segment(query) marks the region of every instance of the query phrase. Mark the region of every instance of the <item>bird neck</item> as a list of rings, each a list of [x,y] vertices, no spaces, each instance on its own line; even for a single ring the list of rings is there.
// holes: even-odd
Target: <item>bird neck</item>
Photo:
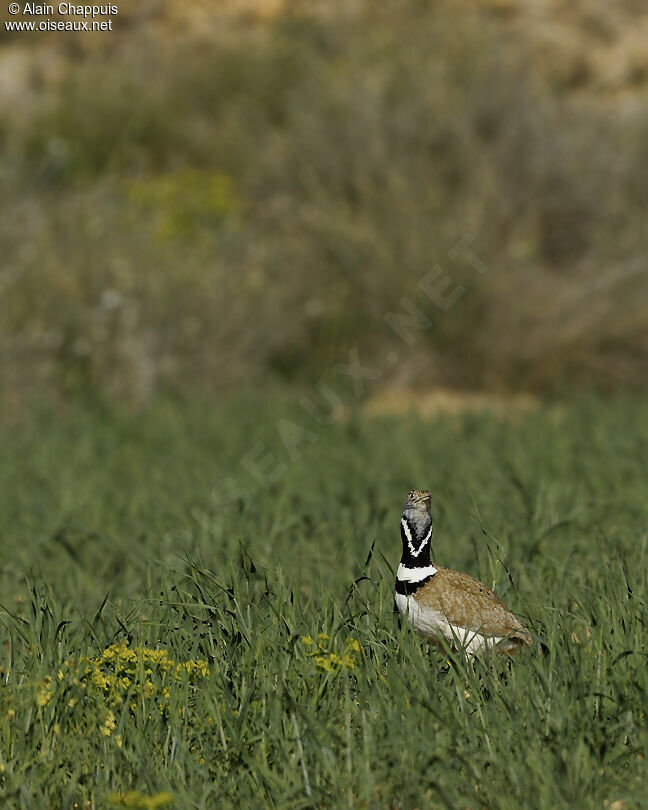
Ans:
[[[409,510],[405,509],[401,521],[402,555],[397,572],[397,576],[395,588],[397,596],[411,597],[432,578],[437,574],[437,570],[430,560],[430,548],[433,526],[432,519],[428,513],[420,510]]]
[[[401,565],[409,569],[420,569],[432,567],[430,557],[430,547],[433,528],[433,523],[428,511],[420,510],[406,509],[403,513],[401,520],[401,530],[402,548]]]

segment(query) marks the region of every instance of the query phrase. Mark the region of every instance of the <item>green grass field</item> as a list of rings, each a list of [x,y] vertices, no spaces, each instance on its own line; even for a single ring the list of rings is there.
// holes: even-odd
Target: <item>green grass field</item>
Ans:
[[[0,804],[3,808],[274,808],[646,808],[648,566],[647,523],[648,401],[644,398],[590,399],[544,408],[513,420],[467,415],[423,423],[414,418],[368,421],[358,412],[332,426],[319,426],[294,403],[248,399],[226,404],[158,402],[134,416],[96,405],[34,414],[2,432],[0,471],[0,601],[1,605]],[[426,645],[393,615],[393,578],[400,554],[399,519],[405,495],[412,486],[431,489],[436,523],[435,560],[478,576],[495,589],[549,647],[513,661],[491,655],[470,667],[461,656],[448,657]],[[273,481],[261,483],[251,474],[253,458]],[[296,423],[312,433],[295,435]]]

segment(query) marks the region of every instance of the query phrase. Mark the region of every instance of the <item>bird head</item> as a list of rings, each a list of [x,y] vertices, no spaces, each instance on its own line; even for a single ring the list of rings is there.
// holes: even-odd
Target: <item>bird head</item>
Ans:
[[[429,513],[431,505],[431,495],[429,491],[416,489],[410,491],[404,508],[407,510],[411,509],[422,510]]]

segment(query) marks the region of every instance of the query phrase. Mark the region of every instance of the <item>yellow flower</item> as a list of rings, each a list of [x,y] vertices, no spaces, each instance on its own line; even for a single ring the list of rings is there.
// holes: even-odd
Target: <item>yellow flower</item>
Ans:
[[[333,672],[337,673],[344,669],[351,670],[355,668],[356,660],[356,656],[362,653],[362,648],[359,642],[355,639],[351,637],[347,638],[344,653],[330,652],[326,650],[331,637],[323,632],[317,635],[317,648],[313,648],[314,642],[311,636],[302,637],[302,641],[308,649],[308,653],[309,657],[313,658],[317,667],[327,672]]]
[[[53,691],[51,688],[51,680],[47,677],[44,683],[39,688],[36,700],[38,707],[46,707],[51,701],[53,697]]]
[[[209,676],[209,667],[207,661],[202,659],[193,659],[177,662],[172,659],[166,649],[153,649],[145,647],[130,647],[128,643],[122,640],[107,647],[94,657],[71,658],[64,662],[54,678],[48,677],[38,685],[36,700],[38,707],[46,707],[57,693],[58,681],[65,681],[67,685],[83,689],[90,696],[100,696],[108,708],[124,703],[125,691],[130,693],[130,708],[135,712],[141,700],[152,700],[156,705],[148,707],[149,711],[157,709],[163,713],[169,709],[165,706],[170,700],[173,686],[167,673],[172,673],[173,680],[182,681],[188,677],[192,681]],[[68,706],[73,709],[79,697],[68,697]],[[111,728],[105,724],[100,727],[104,736],[109,736]]]
[[[99,671],[94,671],[91,678],[92,682],[102,690],[108,689],[109,685],[109,682],[106,676]]]
[[[316,666],[327,671],[331,671],[332,667],[330,659],[326,656],[315,656],[315,662]]]
[[[116,727],[116,723],[114,715],[112,711],[108,711],[106,718],[103,724],[100,728],[100,733],[104,736],[110,736],[115,728]]]

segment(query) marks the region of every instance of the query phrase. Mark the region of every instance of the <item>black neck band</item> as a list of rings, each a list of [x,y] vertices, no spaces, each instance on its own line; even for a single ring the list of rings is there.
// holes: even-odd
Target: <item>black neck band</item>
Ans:
[[[408,596],[415,594],[419,589],[432,579],[433,574],[419,581],[415,582],[411,582],[397,579],[396,581],[395,590],[397,594]]]

